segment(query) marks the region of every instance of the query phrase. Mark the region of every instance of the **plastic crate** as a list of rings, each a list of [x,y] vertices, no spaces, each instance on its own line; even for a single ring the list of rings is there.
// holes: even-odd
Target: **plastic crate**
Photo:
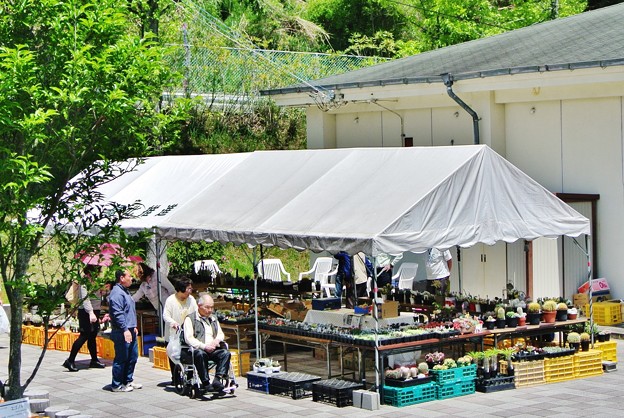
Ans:
[[[601,351],[602,355],[602,360],[605,361],[617,362],[617,343],[614,341],[607,341],[605,342],[598,342],[594,344],[594,349]]]
[[[322,402],[334,404],[338,407],[343,407],[353,405],[353,391],[363,388],[363,384],[336,379],[329,379],[312,383],[312,394],[314,402]]]
[[[384,382],[384,386],[401,387],[407,387],[420,385],[425,384],[432,382],[432,376],[428,376],[423,378],[414,378],[405,380],[397,379],[385,378]]]
[[[440,400],[445,399],[466,395],[474,393],[476,389],[475,380],[471,378],[470,380],[463,380],[445,384],[436,384],[436,399]]]
[[[29,344],[36,345],[41,347],[43,346],[44,338],[44,328],[42,327],[34,326],[31,331],[29,338]]]
[[[483,379],[477,380],[475,385],[476,391],[484,393],[488,393],[506,390],[515,389],[515,382],[514,376],[502,376],[494,378],[488,379]]]
[[[276,375],[275,374],[270,377],[269,388],[269,393],[273,395],[281,395],[290,396],[294,399],[299,399],[313,395],[312,394],[312,383],[322,380],[320,377],[303,373],[295,373],[280,373]]]
[[[437,399],[436,398],[436,385],[433,381],[429,383],[415,386],[401,388],[397,387],[388,387],[384,386],[383,391],[383,399],[384,403],[397,407],[401,407],[425,402]]]
[[[246,375],[247,381],[247,385],[248,389],[260,391],[269,394],[269,388],[271,376],[264,373],[254,372],[248,372]]]
[[[574,373],[576,378],[581,378],[603,374],[602,359],[602,353],[600,350],[590,349],[589,351],[579,352],[573,356],[574,358]]]
[[[611,325],[618,324],[622,323],[622,315],[620,303],[606,302],[597,302],[593,304],[593,319],[596,324],[606,326]],[[590,305],[586,303],[584,312],[589,316],[590,310]]]
[[[461,380],[476,379],[476,374],[477,368],[476,363],[468,366],[462,367],[453,368],[445,370],[430,370],[430,374],[432,375],[435,382],[439,384],[446,384],[455,382]]]
[[[56,329],[49,329],[47,332],[49,340],[48,343],[48,347],[47,345],[48,350],[55,350],[56,348],[56,338],[58,330]],[[44,342],[45,341],[42,341],[42,347]]]
[[[72,342],[71,338],[73,333],[66,331],[59,331],[56,336],[56,350],[59,351],[70,351],[71,349]]]
[[[114,345],[113,341],[107,338],[101,338],[101,343],[99,347],[98,348],[98,356],[104,359],[113,360],[115,355]]]
[[[545,383],[544,360],[540,360],[513,362],[515,383],[515,388],[524,387],[528,387],[543,384]],[[500,361],[500,370],[501,374],[507,374],[507,361]]]
[[[166,370],[170,370],[169,360],[167,355],[166,348],[162,347],[153,347],[153,354],[154,360],[153,367],[159,369]]]
[[[544,380],[548,383],[570,380],[575,378],[574,356],[563,356],[561,357],[544,359]]]

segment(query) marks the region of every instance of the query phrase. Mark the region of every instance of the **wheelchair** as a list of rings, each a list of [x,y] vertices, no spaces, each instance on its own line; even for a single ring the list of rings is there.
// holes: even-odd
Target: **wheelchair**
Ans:
[[[228,365],[228,371],[223,379],[224,388],[222,390],[213,392],[207,392],[203,386],[194,362],[193,347],[183,346],[180,354],[179,359],[171,359],[175,365],[173,377],[174,376],[173,384],[177,393],[184,396],[188,396],[192,399],[202,396],[207,393],[211,393],[215,397],[219,397],[229,395],[234,395],[235,389],[239,386],[235,379],[234,372],[231,362]],[[209,362],[208,367],[208,372],[210,375],[216,366],[214,362]],[[191,359],[189,362],[183,361]]]

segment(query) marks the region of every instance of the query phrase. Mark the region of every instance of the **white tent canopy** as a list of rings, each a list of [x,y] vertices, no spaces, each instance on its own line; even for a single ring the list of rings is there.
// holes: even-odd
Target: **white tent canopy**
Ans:
[[[343,250],[353,253],[361,251],[374,256],[381,252],[421,252],[432,247],[443,249],[456,245],[468,247],[480,242],[488,244],[563,235],[574,236],[591,233],[588,220],[485,145],[447,147],[375,148],[281,151],[259,151],[245,154],[151,157],[134,172],[123,176],[100,189],[107,200],[128,204],[140,199],[146,210],[135,218],[123,222],[122,226],[130,232],[151,229],[160,237],[168,240],[215,241],[335,252]]]

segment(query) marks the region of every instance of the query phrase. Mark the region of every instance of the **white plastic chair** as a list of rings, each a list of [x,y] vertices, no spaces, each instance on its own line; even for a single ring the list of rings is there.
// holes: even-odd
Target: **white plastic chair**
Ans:
[[[313,278],[315,282],[319,282],[321,287],[321,291],[325,293],[329,298],[331,295],[331,291],[335,289],[335,284],[331,283],[331,279],[337,272],[337,267],[332,271],[334,260],[332,257],[318,257],[315,261],[312,267],[309,271],[301,272],[299,275],[299,281],[306,275],[314,273]]]
[[[398,271],[392,277],[392,283],[398,282],[397,289],[407,289],[412,290],[413,283],[417,273],[418,269],[418,263],[405,262],[400,265]]]
[[[209,271],[211,276],[213,279],[217,277],[217,275],[221,273],[221,271],[215,261],[211,259],[207,260],[198,260],[194,262],[194,269],[196,274],[198,274],[202,271]]]
[[[286,272],[284,267],[280,259],[263,259],[258,263],[257,267],[259,276],[267,280],[275,281],[279,282],[283,281],[282,275],[286,276],[288,282],[291,282],[290,273]]]

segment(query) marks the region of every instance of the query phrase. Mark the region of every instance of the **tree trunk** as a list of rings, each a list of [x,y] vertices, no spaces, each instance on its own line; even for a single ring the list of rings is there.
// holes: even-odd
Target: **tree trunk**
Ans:
[[[6,400],[13,400],[22,398],[26,386],[21,387],[21,368],[22,360],[21,355],[22,333],[22,310],[24,302],[22,290],[5,284],[11,307],[10,332],[9,355],[10,360],[8,368],[8,377],[7,384],[9,388],[6,394]],[[17,281],[22,283],[27,272],[28,265],[30,258],[29,252],[24,249],[20,249],[17,255],[15,277]]]

